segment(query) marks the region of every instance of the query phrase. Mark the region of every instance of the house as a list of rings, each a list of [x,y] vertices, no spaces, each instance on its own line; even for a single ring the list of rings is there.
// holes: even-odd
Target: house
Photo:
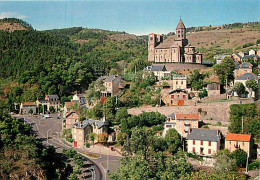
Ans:
[[[63,117],[65,118],[68,113],[72,111],[73,111],[73,107],[75,106],[77,102],[76,101],[73,101],[69,102],[65,102],[63,110]]]
[[[109,97],[114,96],[124,88],[124,82],[121,76],[115,75],[112,75],[108,76],[102,76],[97,79],[96,82],[101,81],[103,82],[104,89],[100,89],[101,93],[101,97]]]
[[[217,83],[213,82],[215,83],[211,83],[207,85],[207,88],[208,96],[213,96],[220,95],[220,85],[221,84]]]
[[[246,91],[249,92],[251,91],[246,87],[246,82],[251,79],[255,80],[257,83],[259,87],[257,91],[255,93],[254,91],[246,95],[246,97],[258,98],[260,90],[260,81],[259,77],[252,73],[246,73],[241,76],[235,79],[234,84],[238,82],[239,82],[243,83],[246,88]],[[238,96],[239,95],[235,92],[234,91],[234,96]]]
[[[220,151],[220,145],[221,135],[219,130],[203,129],[193,128],[192,127],[190,131],[187,135],[187,139],[186,137],[187,143],[187,148],[189,153],[193,153],[206,158],[211,158],[219,149]]]
[[[234,60],[234,61],[239,62],[243,61],[242,60],[242,56],[241,56],[237,53],[233,53],[232,56]]]
[[[20,106],[20,110],[19,114],[36,114],[37,112],[37,107],[35,102],[23,102],[23,104],[22,102]]]
[[[176,89],[174,90],[173,90],[167,93],[163,94],[162,101],[168,106],[180,106],[187,105],[189,96],[188,91],[183,89]]]
[[[163,80],[161,79],[169,77],[171,76],[171,72],[166,69],[165,65],[158,65],[154,64],[150,66],[148,66],[143,70],[146,72],[153,72],[156,79],[156,81]]]
[[[242,51],[238,53],[242,58],[245,56],[249,55],[249,52],[247,51]]]
[[[249,55],[256,55],[257,54],[257,50],[256,49],[252,49],[249,51]]]
[[[259,61],[260,60],[260,56],[256,54],[251,54],[253,55],[245,55],[242,59],[243,61],[250,58],[254,58],[253,59],[255,63]]]
[[[173,86],[172,84],[172,89],[186,89],[187,87],[187,77],[185,76],[173,76],[172,78],[172,82]]]
[[[240,64],[239,62],[235,62],[235,66],[234,75],[235,79],[239,77],[240,76],[241,76],[246,73],[252,73],[253,64],[252,66],[252,64],[248,62],[244,62]]]
[[[201,64],[202,60],[202,54],[195,52],[195,47],[190,45],[189,46],[188,39],[186,39],[186,28],[182,20],[180,19],[178,24],[176,28],[176,35],[173,37],[171,37],[167,38],[164,42],[162,35],[152,33],[148,35],[148,61],[155,62],[163,62],[172,63],[176,62],[183,63],[196,63]]]
[[[78,123],[79,117],[79,113],[77,113],[73,111],[72,112],[68,112],[66,116],[65,123],[65,128],[68,129],[72,128],[72,124],[73,126],[77,121]]]
[[[224,55],[219,55],[215,56],[216,62],[218,64],[220,64],[225,57],[231,57],[231,55],[227,55],[223,54]]]
[[[82,105],[86,104],[86,97],[85,99],[86,94],[77,94],[77,93],[73,95],[73,97],[72,101],[77,101],[81,104],[79,105]]]
[[[225,138],[225,148],[227,149],[231,152],[236,151],[234,150],[240,149],[245,150],[243,151],[247,152],[249,160],[251,158],[253,146],[253,139],[251,135],[249,134],[240,134],[228,133]]]
[[[103,133],[107,133],[108,131],[108,121],[102,120],[103,121],[97,120],[84,120],[82,123],[80,122],[75,123],[72,127],[72,137],[74,140],[74,147],[83,147],[85,144],[86,140],[88,140],[88,135],[93,132],[94,133],[98,135],[102,134]]]
[[[45,100],[49,102],[49,106],[47,107],[53,106],[55,110],[58,110],[60,107],[60,100],[58,95],[46,95],[45,98]]]
[[[199,124],[199,119],[200,119],[198,114],[178,114],[172,113],[172,114],[168,116],[164,124],[164,130],[163,135],[166,135],[167,130],[171,129],[172,128],[176,129],[176,130],[180,135],[181,137],[185,138],[187,137],[187,133],[189,132],[191,128],[198,128]]]

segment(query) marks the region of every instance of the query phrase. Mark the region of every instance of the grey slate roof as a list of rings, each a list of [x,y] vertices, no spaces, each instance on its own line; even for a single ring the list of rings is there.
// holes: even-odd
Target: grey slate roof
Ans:
[[[102,76],[100,77],[95,81],[104,80],[108,77],[106,76]]]
[[[237,53],[233,53],[240,58],[243,58]]]
[[[215,142],[219,141],[220,137],[220,132],[218,135],[218,130],[203,129],[197,128],[191,128],[191,132],[187,134],[187,140],[195,140],[212,141],[217,141]]]
[[[235,62],[236,67],[234,68],[237,69],[246,68],[250,68],[251,65],[251,69],[253,65],[251,63],[247,62],[245,62],[241,64],[239,62]]]
[[[148,66],[143,70],[146,71],[167,71],[166,67],[164,66],[166,65],[159,65],[153,64],[155,65]]]
[[[255,57],[260,58],[258,55],[254,54],[250,55],[245,55],[242,59],[250,58],[254,58]]]
[[[188,91],[185,91],[187,90],[177,88],[177,89],[170,91],[169,94],[171,94],[177,92],[181,92],[188,93]]]
[[[258,78],[255,74],[251,73],[246,73],[236,79],[234,80],[249,80],[250,79],[257,80]]]
[[[173,120],[175,120],[175,113],[173,113],[168,116],[168,117],[172,119]]]
[[[47,95],[49,99],[55,99],[59,100],[59,96],[57,95]]]
[[[114,80],[116,78],[121,76],[113,75],[109,75],[111,76],[107,76],[107,78],[103,81],[106,82],[110,82]]]
[[[78,97],[85,98],[85,95],[87,94],[77,94]]]
[[[207,65],[213,64],[214,63],[210,60],[204,60],[203,59],[202,64]]]
[[[85,127],[90,126],[93,124],[99,128],[100,128],[105,125],[108,125],[108,121],[94,120],[84,120],[82,123],[78,122],[73,125],[73,127],[78,128],[84,129]]]

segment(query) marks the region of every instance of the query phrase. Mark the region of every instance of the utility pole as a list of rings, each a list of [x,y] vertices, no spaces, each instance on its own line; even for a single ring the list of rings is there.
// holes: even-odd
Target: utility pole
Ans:
[[[242,134],[243,132],[243,115],[242,117]]]
[[[135,66],[135,75],[136,73],[136,64]]]

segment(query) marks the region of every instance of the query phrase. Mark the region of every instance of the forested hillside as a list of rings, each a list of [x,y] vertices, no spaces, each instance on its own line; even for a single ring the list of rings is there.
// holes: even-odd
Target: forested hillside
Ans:
[[[21,30],[12,32],[4,31],[0,31],[0,79],[2,79],[0,86],[0,95],[6,96],[9,90],[4,90],[5,83],[14,82],[18,82],[21,89],[18,92],[22,97],[18,101],[34,100],[42,97],[46,94],[57,94],[61,97],[66,97],[75,91],[83,92],[93,80],[96,80],[99,76],[104,75],[109,73],[111,69],[120,69],[119,65],[127,66],[127,62],[130,67],[139,62],[147,59],[147,43],[146,39],[127,34],[124,32],[116,32],[93,29],[89,29],[78,27],[73,28],[49,30],[47,31],[39,31],[30,29],[26,30]],[[34,87],[32,97],[23,96],[28,91],[32,91]],[[9,79],[8,82],[3,82],[3,79]],[[16,94],[18,89],[12,91]]]

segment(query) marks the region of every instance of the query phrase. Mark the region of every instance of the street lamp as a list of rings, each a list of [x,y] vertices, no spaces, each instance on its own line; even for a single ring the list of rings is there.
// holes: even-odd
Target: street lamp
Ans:
[[[47,145],[48,143],[48,137],[49,139],[48,134],[51,129],[50,128],[47,132]]]

